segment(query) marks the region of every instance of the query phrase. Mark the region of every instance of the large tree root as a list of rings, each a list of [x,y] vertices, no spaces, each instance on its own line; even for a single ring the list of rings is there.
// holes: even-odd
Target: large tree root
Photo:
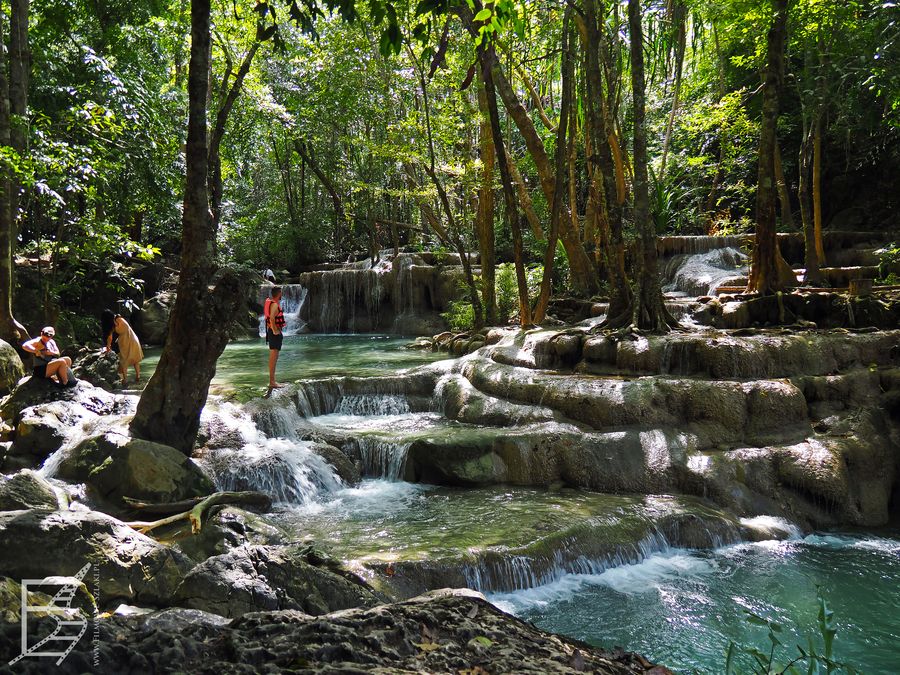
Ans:
[[[268,510],[271,506],[271,499],[264,493],[248,491],[246,492],[217,492],[206,497],[165,504],[148,504],[126,498],[126,502],[133,508],[149,513],[172,513],[174,514],[154,521],[132,521],[125,524],[144,534],[163,526],[168,525],[184,520],[190,520],[192,534],[197,534],[201,529],[204,516],[207,510],[215,505],[234,504],[239,504],[256,507],[261,510]]]

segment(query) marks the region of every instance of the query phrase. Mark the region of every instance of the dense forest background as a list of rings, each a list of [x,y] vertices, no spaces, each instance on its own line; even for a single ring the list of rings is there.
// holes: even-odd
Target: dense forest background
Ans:
[[[366,2],[351,23],[345,11],[314,11],[309,4],[213,1],[208,101],[210,195],[218,260],[294,272],[312,264],[374,254],[381,248],[483,251],[488,239],[498,263],[515,258],[515,231],[521,229],[524,266],[555,261],[555,289],[590,295],[602,291],[614,262],[604,252],[634,236],[635,137],[634,72],[627,6],[616,2],[534,2],[452,6],[439,2]],[[900,9],[890,0],[796,0],[788,4],[763,0],[665,1],[640,5],[646,98],[649,218],[658,234],[718,235],[754,231],[768,39],[780,6],[786,10],[786,35],[774,150],[780,231],[897,228],[900,151]],[[72,309],[94,296],[139,297],[142,259],[179,267],[184,186],[191,2],[47,0],[3,3],[0,130],[9,204],[0,206],[18,264],[36,269],[39,288],[18,289],[14,302]],[[491,36],[500,128],[523,221],[508,218],[479,57],[486,34]],[[567,199],[554,220],[552,196],[561,187]]]

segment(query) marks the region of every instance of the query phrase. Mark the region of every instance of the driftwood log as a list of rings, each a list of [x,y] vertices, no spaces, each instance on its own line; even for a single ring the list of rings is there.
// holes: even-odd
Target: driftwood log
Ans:
[[[190,520],[192,533],[197,534],[202,529],[202,521],[208,509],[218,505],[239,505],[252,507],[260,511],[267,511],[271,506],[271,498],[263,493],[251,491],[239,492],[222,491],[204,497],[163,504],[151,504],[125,498],[126,503],[133,509],[149,515],[160,515],[164,517],[154,520],[131,521],[125,524],[144,534],[157,528],[184,520]]]

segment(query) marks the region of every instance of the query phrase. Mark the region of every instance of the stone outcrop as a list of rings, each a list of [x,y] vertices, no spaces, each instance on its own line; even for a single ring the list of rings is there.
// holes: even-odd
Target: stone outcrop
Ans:
[[[77,404],[87,411],[96,415],[108,415],[128,412],[132,403],[122,396],[118,396],[82,380],[72,387],[61,387],[48,380],[30,377],[20,384],[11,394],[0,402],[0,418],[13,425],[18,424],[25,409],[39,404],[55,402],[68,402]]]
[[[14,579],[75,575],[86,563],[101,565],[100,584],[98,601],[102,607],[114,607],[121,602],[136,603],[151,606],[164,606],[168,604],[174,591],[191,565],[186,556],[139,533],[114,518],[92,511],[59,511],[34,509],[0,512],[0,571]]]
[[[322,615],[334,610],[376,605],[377,598],[362,582],[348,573],[341,573],[339,565],[311,548],[297,545],[275,546],[259,546],[245,545],[206,560],[190,571],[177,589],[175,602],[181,606],[202,610],[228,617],[237,617],[252,612],[284,609],[299,610],[311,615]]]
[[[180,535],[175,537],[179,549],[194,560],[201,562],[213,556],[219,556],[243,545],[267,545],[284,543],[286,534],[259,515],[234,506],[211,507],[207,514],[199,533],[191,534],[189,522],[182,522]]]
[[[59,464],[58,475],[67,480],[88,483],[103,499],[121,503],[123,496],[151,502],[170,502],[209,494],[215,490],[212,483],[192,460],[174,448],[144,440],[131,438],[123,433],[109,432],[102,435],[86,439],[69,451]]]
[[[175,294],[171,291],[161,291],[156,295],[144,301],[141,307],[139,325],[135,328],[140,330],[139,336],[143,343],[153,345],[164,345],[168,329],[168,321],[175,299]]]
[[[0,340],[0,396],[6,395],[14,388],[16,384],[25,374],[24,365],[19,355],[13,347],[7,342]]]
[[[632,653],[609,652],[580,642],[549,634],[498,610],[476,592],[439,591],[401,603],[334,613],[314,618],[296,610],[252,613],[226,623],[212,615],[194,610],[172,609],[143,616],[113,617],[100,622],[98,643],[100,671],[109,673],[181,671],[199,673],[286,671],[302,673],[326,672],[345,673],[531,673],[535,674],[591,672],[600,675],[662,675],[669,672]],[[94,671],[91,641],[83,640],[57,670],[63,674]],[[0,648],[4,653],[17,651],[20,638],[18,623],[0,626]],[[41,663],[27,660],[19,664],[24,672],[40,672]],[[34,630],[46,629],[36,621]]]
[[[75,401],[54,401],[25,408],[20,414],[13,443],[10,449],[10,458],[15,457],[29,465],[38,464],[60,448],[72,433],[82,428],[84,424],[97,419],[97,415]],[[8,458],[7,464],[11,463]]]
[[[82,349],[74,359],[73,372],[76,378],[86,381],[96,386],[112,391],[121,382],[121,377],[118,372],[119,364],[118,354],[111,352],[105,352],[93,349]]]
[[[56,492],[51,484],[33,471],[23,470],[8,476],[0,475],[0,511],[9,511],[33,509],[58,509],[59,501]]]

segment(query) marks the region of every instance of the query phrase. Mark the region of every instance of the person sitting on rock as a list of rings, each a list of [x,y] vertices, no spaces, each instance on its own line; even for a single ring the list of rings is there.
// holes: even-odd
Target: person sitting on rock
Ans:
[[[135,383],[140,382],[140,363],[144,357],[140,342],[136,334],[128,322],[120,315],[114,313],[111,325],[105,335],[106,344],[105,351],[113,351],[113,342],[115,338],[118,344],[119,364],[118,371],[122,379],[123,387],[127,382],[127,371],[130,365],[135,368]],[[101,322],[104,331],[107,331],[108,321],[107,313],[112,314],[111,310],[105,310],[101,318]]]
[[[61,356],[59,349],[54,339],[55,335],[55,330],[51,325],[43,328],[39,336],[23,343],[22,348],[33,355],[34,362],[33,371],[33,376],[39,378],[45,378],[57,381],[64,386],[75,383],[74,378],[70,378],[69,371],[72,364],[71,358]]]

